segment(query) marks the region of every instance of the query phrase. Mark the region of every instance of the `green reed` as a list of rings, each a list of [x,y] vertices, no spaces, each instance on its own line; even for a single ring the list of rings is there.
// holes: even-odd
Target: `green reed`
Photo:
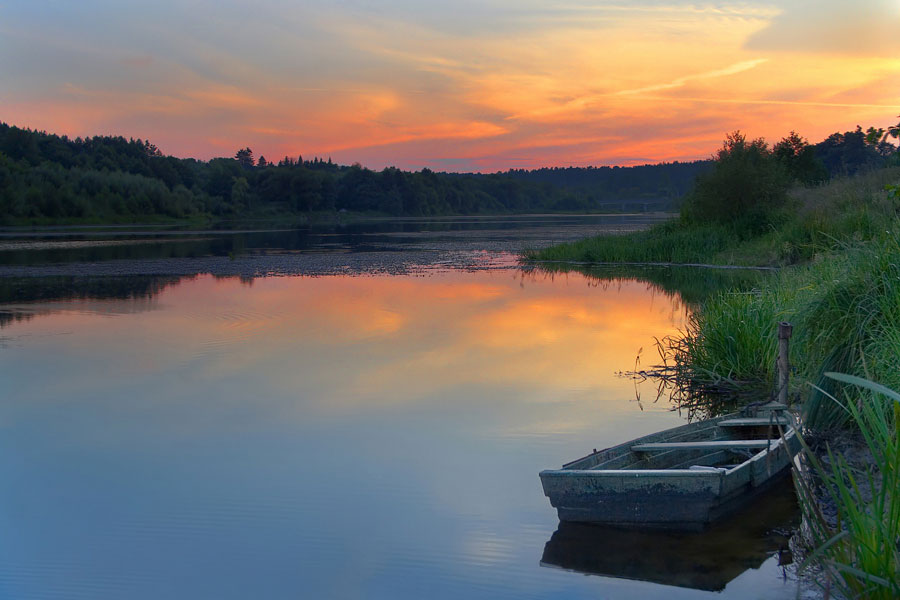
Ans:
[[[816,484],[808,473],[796,472],[795,484],[805,520],[807,537],[812,550],[804,564],[817,563],[825,577],[820,583],[827,588],[834,588],[846,598],[889,599],[900,597],[900,434],[900,394],[886,387],[861,378],[828,372],[824,375],[830,380],[857,386],[858,395],[854,395],[843,389],[844,403],[825,391],[821,392],[858,427],[872,457],[871,465],[867,467],[852,464],[843,456],[828,449],[828,465],[824,464],[801,438],[803,454],[828,499],[836,509],[836,520],[828,521],[821,510],[822,500],[816,492]]]
[[[733,237],[727,228],[720,226],[685,226],[678,219],[653,226],[647,230],[623,234],[602,235],[525,253],[526,260],[595,263],[696,263],[705,262],[728,246]]]
[[[900,387],[900,371],[897,367],[900,350],[900,236],[900,222],[894,219],[877,239],[851,246],[812,263],[783,270],[775,276],[760,280],[758,288],[749,292],[723,292],[709,298],[691,317],[683,336],[665,341],[670,362],[691,371],[695,380],[701,384],[725,379],[754,384],[760,388],[771,388],[775,374],[776,323],[789,320],[795,325],[791,348],[791,362],[795,372],[794,381],[811,381],[818,387],[810,394],[795,385],[793,393],[805,395],[804,423],[811,428],[825,430],[845,425],[850,418],[817,390],[832,391],[835,383],[823,376],[825,372],[836,371],[877,378],[892,386]]]

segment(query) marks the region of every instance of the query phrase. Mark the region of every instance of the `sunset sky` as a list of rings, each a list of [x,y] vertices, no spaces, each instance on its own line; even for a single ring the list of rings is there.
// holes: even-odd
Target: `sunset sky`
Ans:
[[[261,0],[255,2],[158,0],[141,3],[97,0],[33,2],[0,0],[0,122],[73,136],[111,134],[150,139],[168,154],[205,159],[230,155],[246,145],[271,160],[290,155],[330,157],[339,163],[457,171],[569,165],[637,164],[708,157],[734,128],[775,141],[793,129],[815,142],[835,131],[896,124],[900,103],[900,0],[681,3],[677,0],[616,2],[509,0],[460,0],[438,3],[407,0],[308,2]]]

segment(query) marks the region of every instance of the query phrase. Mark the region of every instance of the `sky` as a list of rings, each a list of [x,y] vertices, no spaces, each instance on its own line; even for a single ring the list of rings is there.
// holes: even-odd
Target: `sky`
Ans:
[[[547,166],[627,165],[708,158],[733,129],[774,142],[794,130],[816,143],[836,131],[897,124],[900,103],[900,0],[816,0],[685,3],[674,0],[611,1],[463,0],[430,3],[419,0],[233,1],[0,0],[0,122],[72,136],[113,135],[149,139],[166,154],[204,159],[231,155],[247,145],[266,159],[328,157],[342,164],[450,171],[490,171]]]

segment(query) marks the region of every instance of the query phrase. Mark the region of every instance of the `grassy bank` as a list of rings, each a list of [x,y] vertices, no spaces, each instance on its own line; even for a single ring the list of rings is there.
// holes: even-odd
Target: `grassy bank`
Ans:
[[[698,382],[728,380],[769,390],[774,378],[774,361],[777,339],[774,325],[780,321],[791,321],[795,327],[791,347],[795,396],[805,398],[806,424],[823,430],[841,425],[849,418],[831,402],[825,401],[821,391],[834,390],[834,382],[824,377],[825,372],[836,371],[873,378],[895,388],[900,388],[900,371],[897,367],[900,354],[900,236],[900,221],[887,222],[888,229],[869,242],[843,247],[808,264],[795,266],[762,281],[757,289],[750,292],[721,292],[712,296],[691,317],[683,337],[668,342],[670,360]]]
[[[703,263],[721,265],[766,266],[783,266],[810,260],[818,254],[839,250],[845,244],[871,239],[883,232],[886,224],[894,221],[900,209],[900,193],[886,191],[887,186],[900,182],[900,167],[891,167],[848,178],[837,179],[826,185],[811,188],[799,187],[792,190],[783,209],[777,212],[762,231],[738,230],[720,222],[678,218],[643,231],[620,235],[603,235],[526,253],[526,260],[583,263],[627,262],[674,263]]]
[[[863,435],[872,459],[862,470],[830,452],[827,463],[810,451],[807,456],[837,514],[837,522],[824,520],[818,506],[822,497],[806,477],[797,477],[797,488],[814,548],[811,557],[830,579],[827,585],[848,597],[895,598],[900,592],[900,427],[900,409],[884,401],[900,383],[900,167],[883,168],[815,187],[799,187],[787,192],[784,166],[760,139],[749,143],[736,132],[726,140],[713,172],[700,180],[678,219],[635,234],[595,238],[531,253],[527,257],[550,269],[573,263],[638,262],[784,266],[749,290],[732,288],[709,295],[693,312],[684,333],[661,342],[664,359],[679,389],[734,390],[766,395],[774,388],[777,322],[790,320],[794,325],[790,359],[793,370],[791,396],[802,403],[806,431],[829,434],[846,425]],[[852,392],[842,385],[864,379],[888,386],[877,388],[867,382]]]
[[[775,323],[785,320],[795,323],[792,362],[797,372],[794,381],[811,383],[827,392],[835,385],[822,374],[832,370],[871,378],[900,389],[900,371],[896,357],[900,355],[900,237],[900,194],[895,186],[900,182],[900,167],[890,167],[812,188],[795,188],[768,221],[767,227],[756,232],[737,230],[721,222],[680,218],[634,234],[597,237],[528,254],[531,259],[550,262],[544,268],[559,268],[560,263],[641,262],[787,266],[771,277],[761,279],[753,290],[719,292],[705,299],[700,310],[695,311],[683,336],[666,342],[667,358],[688,382],[767,389],[774,379]],[[819,428],[840,427],[848,418],[812,386],[793,390],[806,400],[808,423]]]

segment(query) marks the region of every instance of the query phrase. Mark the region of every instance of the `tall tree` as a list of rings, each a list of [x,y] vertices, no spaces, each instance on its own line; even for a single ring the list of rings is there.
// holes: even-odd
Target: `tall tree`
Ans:
[[[255,162],[252,149],[251,150],[249,147],[238,150],[235,155],[235,158],[242,167],[249,168],[254,166]]]
[[[809,144],[809,142],[794,131],[791,131],[789,135],[773,146],[773,153],[776,158],[784,167],[790,176],[806,185],[810,185],[822,182],[828,179],[828,172],[821,160],[817,158],[815,147]]]

